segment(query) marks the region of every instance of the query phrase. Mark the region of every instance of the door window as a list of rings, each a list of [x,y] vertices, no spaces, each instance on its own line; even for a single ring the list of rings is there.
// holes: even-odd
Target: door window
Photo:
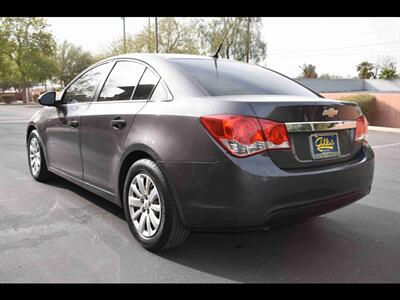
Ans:
[[[138,100],[143,99],[149,99],[152,93],[160,78],[153,71],[148,68],[146,68],[146,70],[139,82],[138,86],[135,91],[133,98],[134,99]]]
[[[150,100],[153,101],[161,101],[172,100],[172,98],[170,94],[165,87],[162,80],[160,80],[151,96]]]
[[[111,66],[110,62],[101,65],[94,68],[87,72],[78,79],[70,86],[68,87],[64,94],[63,102],[67,104],[74,103],[89,102],[93,100],[94,95],[96,91],[96,88],[102,76],[108,71]]]
[[[127,61],[121,61],[117,62],[106,81],[100,94],[98,101],[111,101],[126,100],[130,100],[135,89],[145,69],[143,65],[138,63]]]

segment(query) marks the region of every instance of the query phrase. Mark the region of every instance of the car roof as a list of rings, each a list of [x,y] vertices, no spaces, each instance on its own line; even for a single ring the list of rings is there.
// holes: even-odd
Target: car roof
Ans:
[[[211,56],[201,55],[189,54],[167,53],[125,53],[127,54],[123,54],[115,56],[109,57],[103,60],[104,61],[112,60],[117,59],[137,59],[142,60],[149,63],[152,61],[159,60],[163,60],[168,61],[174,59],[195,59],[210,60],[215,59]],[[227,59],[221,57],[217,59],[221,61],[226,61],[244,63],[235,60]]]
[[[210,56],[199,55],[189,54],[166,53],[125,53],[127,54],[122,54],[120,55],[107,58],[108,61],[108,59],[127,58],[147,58],[151,59],[153,57],[158,57],[166,59],[182,58],[186,58],[207,59],[212,59],[212,57]]]

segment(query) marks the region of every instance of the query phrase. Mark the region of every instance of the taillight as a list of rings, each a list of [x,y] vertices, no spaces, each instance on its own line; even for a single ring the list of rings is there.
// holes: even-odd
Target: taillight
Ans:
[[[252,155],[269,149],[285,149],[290,148],[289,139],[285,124],[273,121],[251,117],[234,115],[214,115],[210,116],[204,116],[200,118],[202,124],[215,139],[218,142],[230,153],[233,155],[241,157]]]
[[[289,136],[288,135],[285,124],[273,121],[262,119],[258,119],[261,125],[264,134],[268,149],[283,149],[290,148]]]
[[[368,133],[368,122],[365,116],[363,115],[356,120],[356,124],[355,141],[359,141],[362,140],[367,141]]]

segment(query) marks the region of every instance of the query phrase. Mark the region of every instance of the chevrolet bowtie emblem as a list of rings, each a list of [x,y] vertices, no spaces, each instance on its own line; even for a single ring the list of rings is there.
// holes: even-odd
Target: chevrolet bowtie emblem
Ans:
[[[322,114],[324,116],[333,117],[337,115],[338,114],[338,110],[335,110],[334,108],[330,108],[328,109],[323,111]]]

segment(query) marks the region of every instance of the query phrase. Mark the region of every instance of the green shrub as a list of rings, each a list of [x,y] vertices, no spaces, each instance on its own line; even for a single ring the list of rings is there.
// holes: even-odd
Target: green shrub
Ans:
[[[362,110],[364,114],[368,117],[368,113],[370,112],[373,105],[377,98],[373,95],[360,93],[361,94],[356,94],[343,97],[339,98],[338,100],[353,102],[354,102],[358,103]]]
[[[37,94],[33,94],[32,96],[32,100],[37,103],[38,101],[39,95]]]
[[[0,102],[6,103],[7,104],[17,100],[16,96],[13,94],[2,94],[4,95],[0,95]]]

